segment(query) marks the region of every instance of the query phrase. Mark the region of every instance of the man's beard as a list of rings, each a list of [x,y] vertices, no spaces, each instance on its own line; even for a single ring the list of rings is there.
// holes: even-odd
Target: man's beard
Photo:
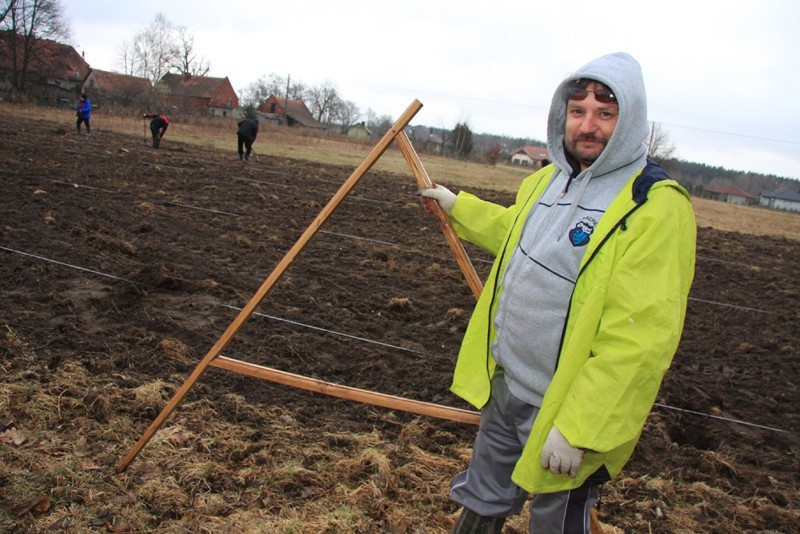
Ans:
[[[589,135],[581,134],[576,137],[565,140],[565,149],[575,160],[583,166],[588,167],[592,165],[597,160],[604,150],[608,143],[608,139],[594,134]],[[598,151],[596,147],[586,150],[579,147],[579,142],[592,141],[601,144]]]

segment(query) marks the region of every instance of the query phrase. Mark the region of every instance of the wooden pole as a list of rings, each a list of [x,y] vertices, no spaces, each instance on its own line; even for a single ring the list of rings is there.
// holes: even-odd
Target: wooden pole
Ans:
[[[471,424],[478,425],[480,417],[479,412],[471,411],[409,399],[331,383],[230,358],[220,356],[210,364],[215,367],[305,390],[345,399],[428,416],[436,418]]]
[[[433,200],[434,212],[447,242],[464,276],[476,299],[480,296],[483,286],[465,250],[452,225],[449,217],[437,202]],[[419,187],[431,188],[433,184],[405,132],[401,132],[395,139],[402,153],[416,178]]]
[[[330,200],[287,253],[203,359],[130,451],[117,466],[116,473],[122,472],[139,453],[208,368],[211,363],[224,349],[299,253],[317,232],[333,212],[389,147],[396,136],[403,130],[422,107],[422,103],[415,99],[390,129],[381,139]]]

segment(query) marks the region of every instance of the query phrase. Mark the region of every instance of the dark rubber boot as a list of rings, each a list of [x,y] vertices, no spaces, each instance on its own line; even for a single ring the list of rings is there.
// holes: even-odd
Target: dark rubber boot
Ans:
[[[464,508],[461,513],[451,531],[451,534],[501,534],[506,518],[502,517],[489,517],[481,516],[470,510]]]

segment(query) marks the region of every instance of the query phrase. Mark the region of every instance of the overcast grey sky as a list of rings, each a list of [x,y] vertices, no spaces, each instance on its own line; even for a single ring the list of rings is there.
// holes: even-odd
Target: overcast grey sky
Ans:
[[[211,62],[211,76],[228,77],[238,92],[262,76],[272,73],[311,85],[332,81],[343,99],[353,101],[364,114],[369,109],[396,119],[416,97],[425,105],[411,123],[451,128],[463,120],[476,132],[545,139],[547,109],[553,89],[565,75],[599,55],[626,50],[641,62],[647,87],[650,120],[660,123],[677,147],[677,157],[699,163],[800,179],[800,71],[800,3],[793,0],[705,0],[658,2],[623,0],[554,2],[442,0],[406,0],[402,2],[355,0],[296,0],[288,2],[181,0],[110,2],[106,0],[60,0],[73,32],[72,42],[94,68],[117,71],[119,46],[153,21],[159,11],[174,25],[186,26],[194,35],[196,50]]]

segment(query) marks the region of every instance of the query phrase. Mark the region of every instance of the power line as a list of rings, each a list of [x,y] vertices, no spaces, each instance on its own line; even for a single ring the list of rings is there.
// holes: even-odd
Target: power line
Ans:
[[[704,128],[660,122],[659,124],[672,127],[681,128],[704,132],[752,139],[773,142],[800,145],[800,141],[765,137],[751,135]]]
[[[360,82],[345,82],[361,86],[401,92],[413,94],[427,95],[486,103],[522,108],[526,108],[549,111],[549,106],[540,106],[529,104],[525,104],[501,101],[460,95],[455,95],[422,90],[382,86]]]
[[[467,96],[413,89],[394,87],[390,87],[360,82],[345,82],[361,86],[406,93],[427,95],[500,105],[518,108],[524,108],[549,111],[549,106],[538,106],[530,104],[526,104]],[[666,126],[687,129],[709,133],[718,134],[771,142],[800,145],[800,141],[787,139],[765,137],[713,129],[655,121]]]

